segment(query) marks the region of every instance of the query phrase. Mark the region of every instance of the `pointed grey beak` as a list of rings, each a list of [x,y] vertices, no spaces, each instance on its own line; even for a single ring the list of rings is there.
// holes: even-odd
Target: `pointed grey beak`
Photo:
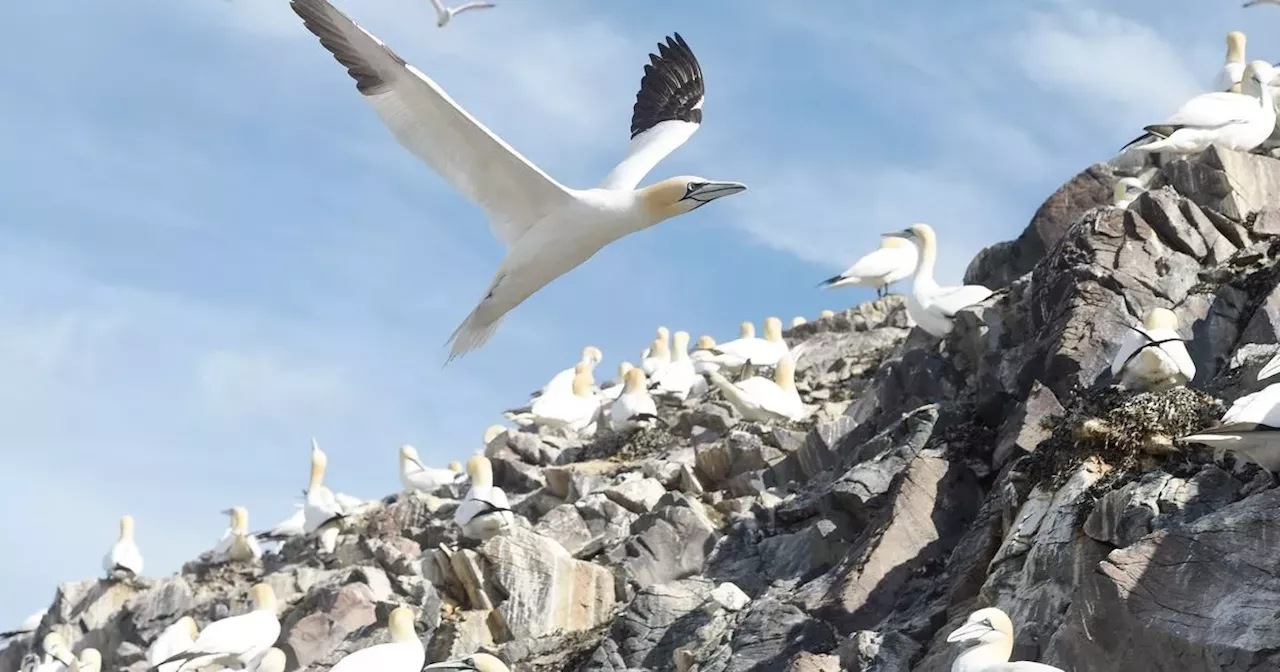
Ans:
[[[424,667],[423,670],[435,669],[446,670],[475,670],[476,668],[463,663],[452,661],[444,661],[446,662],[435,663]]]
[[[912,236],[911,231],[907,230],[901,230],[903,231],[887,232],[880,234],[882,238],[900,238],[910,240]]]
[[[981,623],[966,623],[948,635],[946,641],[951,643],[973,639],[980,636],[990,629]]]
[[[220,511],[219,513],[223,515],[227,515],[228,516],[232,514],[232,509],[229,509],[231,508]]]
[[[690,191],[684,198],[694,200],[704,204],[722,197],[742,192],[747,189],[746,185],[736,182],[707,182]]]

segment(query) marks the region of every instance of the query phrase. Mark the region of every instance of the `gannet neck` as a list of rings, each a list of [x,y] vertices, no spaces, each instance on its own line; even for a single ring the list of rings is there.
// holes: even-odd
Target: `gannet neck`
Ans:
[[[754,324],[749,321],[745,321],[740,324],[739,338],[742,339],[755,337],[755,331]]]
[[[786,355],[779,359],[775,367],[774,382],[781,388],[789,392],[796,390],[794,378],[795,368],[794,362],[790,355]]]
[[[591,396],[591,391],[594,381],[589,371],[581,371],[576,374],[572,382],[572,393],[576,396],[582,398]]]
[[[406,469],[408,464],[416,462],[420,459],[415,448],[410,445],[406,444],[401,446],[399,451],[400,463],[402,471]]]
[[[735,182],[717,182],[694,176],[679,176],[666,179],[635,191],[638,216],[636,223],[640,228],[646,228],[676,216],[690,212],[716,199],[742,192],[746,189],[745,185]]]
[[[995,664],[1008,662],[1012,654],[1012,639],[1002,638],[1002,641],[995,641],[978,644],[967,649],[958,656],[953,664],[952,670],[956,672],[980,672],[989,668]]]
[[[773,343],[783,343],[782,330],[782,324],[779,318],[770,316],[764,321],[764,339]]]
[[[646,382],[645,375],[642,369],[638,368],[633,368],[624,373],[624,393],[637,393],[646,390]]]
[[[1227,48],[1226,59],[1226,63],[1243,63],[1245,60],[1246,38],[1245,34],[1240,31],[1232,31],[1227,34],[1226,39]]]
[[[881,247],[887,249],[909,249],[913,246],[911,242],[902,238],[892,237],[881,237]]]
[[[315,439],[313,437],[312,444],[309,489],[316,489],[322,487],[325,470],[327,466],[327,457],[324,452],[320,449]]]
[[[392,610],[389,616],[388,627],[392,642],[403,643],[413,641],[418,641],[414,626],[414,615],[411,609],[402,605]]]
[[[178,622],[184,626],[185,626],[191,640],[195,640],[198,636],[199,631],[197,622],[191,616],[183,616]]]
[[[269,611],[274,614],[277,608],[277,599],[273,590],[269,583],[259,583],[252,587],[250,593],[255,606],[255,610]]]
[[[1176,315],[1173,311],[1163,308],[1156,307],[1150,310],[1144,320],[1144,327],[1148,332],[1160,329],[1176,330],[1178,327],[1178,321]]]
[[[689,332],[679,331],[674,334],[673,340],[672,361],[679,361],[688,360],[688,347],[690,336]]]
[[[670,333],[668,328],[664,326],[658,326],[656,332],[656,337],[664,342],[668,342],[669,340]]]
[[[134,520],[131,515],[125,514],[120,519],[120,541],[125,541],[132,540],[134,536]]]
[[[469,459],[467,463],[467,471],[471,481],[473,488],[488,488],[493,486],[493,475],[491,462],[488,458],[482,455],[476,455]]]
[[[501,425],[492,425],[487,428],[482,438],[486,446],[499,436],[507,431],[507,428]]]
[[[248,534],[248,518],[247,509],[242,506],[234,506],[231,510],[231,528],[234,533],[240,535]]]
[[[671,352],[668,341],[664,338],[655,339],[655,340],[651,348],[651,356],[664,360],[670,360]]]
[[[972,642],[972,646],[958,656],[952,668],[953,672],[978,672],[988,669],[991,665],[1008,662],[1013,646],[1013,628],[1012,621],[1004,611],[994,606],[973,612],[961,626],[949,634],[946,641],[951,643]]]

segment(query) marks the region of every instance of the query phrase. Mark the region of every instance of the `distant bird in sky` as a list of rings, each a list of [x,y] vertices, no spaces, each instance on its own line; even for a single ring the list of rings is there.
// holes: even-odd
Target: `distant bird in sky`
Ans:
[[[1243,3],[1242,7],[1246,7],[1245,8],[1256,5],[1268,4],[1273,5],[1280,5],[1280,0],[1250,0],[1247,2]]]
[[[446,8],[441,0],[430,0],[437,14],[437,26],[442,28],[448,24],[455,15],[468,10],[477,9],[492,8],[496,6],[494,3],[477,1],[468,2],[453,8]]]
[[[605,246],[622,237],[746,189],[744,184],[689,176],[672,177],[637,190],[638,183],[661,159],[688,140],[701,125],[704,94],[703,74],[696,58],[679,33],[669,37],[646,67],[633,110],[629,152],[596,189],[567,188],[527,160],[458,105],[436,83],[324,0],[292,0],[291,6],[327,50],[347,68],[358,89],[403,146],[407,148],[487,213],[492,231],[509,249],[481,300],[451,336],[450,361],[482,346],[492,335],[505,315],[546,285],[585,262]],[[573,129],[547,129],[551,132],[572,133]]]

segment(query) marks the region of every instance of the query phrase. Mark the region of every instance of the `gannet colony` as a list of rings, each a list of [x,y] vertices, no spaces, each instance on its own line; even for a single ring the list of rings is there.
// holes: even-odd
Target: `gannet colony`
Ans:
[[[1280,385],[1280,252],[1280,129],[1276,122],[1277,70],[1265,60],[1247,60],[1245,33],[1234,31],[1215,85],[1139,135],[1117,155],[1078,174],[1045,202],[1019,240],[990,246],[974,259],[961,286],[941,286],[932,275],[940,251],[958,232],[924,223],[887,223],[880,247],[819,285],[875,287],[876,301],[811,317],[749,319],[732,340],[658,326],[655,337],[602,386],[595,377],[607,354],[588,344],[577,361],[549,366],[549,382],[487,431],[466,464],[426,465],[413,445],[396,449],[402,491],[368,502],[328,488],[329,458],[313,438],[305,497],[281,523],[254,532],[245,506],[226,508],[229,526],[209,551],[168,577],[146,574],[147,522],[124,514],[100,576],[58,586],[51,605],[0,635],[0,672],[245,670],[375,672],[547,670],[1089,672],[1280,670]],[[627,154],[597,187],[569,188],[535,166],[455,102],[434,80],[325,0],[291,0],[300,23],[339,64],[398,141],[484,211],[507,256],[453,336],[450,359],[481,349],[507,312],[617,239],[748,189],[740,182],[681,175],[638,186],[660,160],[689,140],[703,122],[704,74],[691,45],[675,32],[649,58],[635,99]],[[466,10],[494,7],[478,1],[451,8],[433,0],[441,29]]]

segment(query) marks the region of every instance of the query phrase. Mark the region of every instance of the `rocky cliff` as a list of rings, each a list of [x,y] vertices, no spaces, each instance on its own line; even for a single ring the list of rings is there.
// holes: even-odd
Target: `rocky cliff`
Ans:
[[[1280,670],[1280,492],[1271,473],[1168,440],[1219,418],[1225,403],[1263,386],[1254,377],[1280,340],[1280,161],[1213,151],[1162,167],[1147,192],[1125,211],[1108,205],[1115,167],[1095,165],[1051,197],[1019,240],[994,246],[976,258],[967,275],[1000,291],[965,314],[943,342],[908,328],[902,300],[894,296],[793,328],[786,337],[799,358],[798,387],[819,412],[806,424],[767,427],[741,421],[717,395],[660,410],[667,427],[589,438],[510,430],[486,446],[500,484],[528,524],[476,546],[458,543],[449,501],[394,495],[346,529],[333,556],[295,539],[257,565],[238,568],[193,561],[175,576],[126,584],[89,580],[63,585],[35,637],[19,638],[0,653],[0,672],[17,671],[23,654],[50,628],[103,652],[105,668],[140,672],[147,643],[181,614],[201,624],[246,610],[249,585],[266,580],[281,598],[282,641],[291,669],[325,670],[345,654],[385,639],[386,612],[400,603],[414,606],[430,662],[481,649],[498,654],[516,670],[621,670],[933,672],[947,670],[957,650],[944,637],[979,606],[999,605],[1016,623],[1015,659],[1037,660],[1080,672]],[[1109,388],[1108,359],[1128,325],[1156,305],[1176,311],[1199,369],[1190,389],[1136,394]]]

